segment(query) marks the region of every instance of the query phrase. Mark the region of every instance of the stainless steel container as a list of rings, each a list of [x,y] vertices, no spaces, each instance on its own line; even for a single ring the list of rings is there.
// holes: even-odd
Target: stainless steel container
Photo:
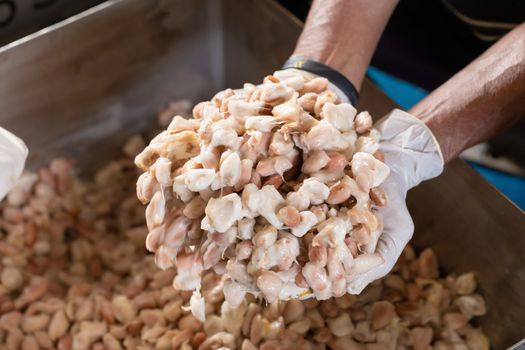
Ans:
[[[263,76],[276,69],[291,52],[302,24],[274,2],[267,0],[155,0],[113,0],[0,49],[0,124],[16,133],[26,141],[31,151],[30,166],[34,168],[58,153],[74,156],[79,166],[87,172],[115,155],[121,142],[129,135],[145,129],[153,123],[153,117],[160,107],[173,99],[188,98],[195,102],[208,98],[221,88],[238,86],[245,81],[260,81]],[[408,201],[416,226],[413,242],[417,248],[434,247],[445,272],[475,271],[488,304],[488,314],[480,319],[480,323],[489,336],[495,349],[502,349],[525,337],[525,215],[462,161],[457,160],[448,165],[443,175],[409,192]],[[363,88],[360,107],[380,117],[395,105],[367,81]]]

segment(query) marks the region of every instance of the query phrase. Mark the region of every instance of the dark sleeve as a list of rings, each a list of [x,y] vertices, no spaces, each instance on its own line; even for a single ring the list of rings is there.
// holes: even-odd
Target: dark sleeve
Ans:
[[[488,42],[494,42],[518,25],[525,21],[525,1],[521,0],[486,0],[482,1],[476,0],[441,0],[446,8],[467,26],[478,39]]]

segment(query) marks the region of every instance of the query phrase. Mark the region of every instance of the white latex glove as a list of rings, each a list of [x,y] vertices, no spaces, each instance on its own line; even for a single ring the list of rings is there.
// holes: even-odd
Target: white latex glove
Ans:
[[[377,213],[383,224],[383,232],[377,243],[376,250],[384,259],[384,263],[362,274],[347,276],[348,285],[346,290],[352,294],[359,294],[367,285],[376,280],[383,277],[391,271],[406,245],[413,235],[414,227],[412,220],[405,203],[406,194],[409,189],[416,186],[423,181],[438,176],[443,170],[444,162],[439,144],[430,130],[422,121],[406,112],[395,108],[391,113],[378,122],[374,127],[381,132],[380,149],[385,157],[385,162],[391,169],[389,176],[382,186],[387,196],[387,207],[378,209]],[[299,75],[303,77],[305,82],[319,76],[303,70],[291,68],[275,72],[274,76],[282,80]],[[335,85],[330,82],[328,88],[336,93],[342,103],[349,102],[348,97]]]
[[[6,130],[0,127],[0,201],[4,197],[13,186],[23,171],[28,152],[28,149],[22,140]]]
[[[444,163],[439,144],[428,127],[420,120],[404,111],[395,109],[375,126],[381,133],[380,149],[385,157],[385,162],[391,169],[389,176],[382,186],[387,196],[387,207],[378,209],[378,214],[383,220],[383,232],[379,239],[376,250],[384,259],[383,264],[365,273],[353,276],[347,289],[350,294],[359,294],[370,283],[384,276],[391,271],[406,245],[412,236],[414,228],[412,220],[405,203],[406,194],[409,189],[416,186],[423,181],[438,176],[443,170]]]

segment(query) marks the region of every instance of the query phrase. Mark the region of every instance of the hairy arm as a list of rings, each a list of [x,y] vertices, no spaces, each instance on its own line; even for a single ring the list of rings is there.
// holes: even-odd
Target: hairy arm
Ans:
[[[508,127],[525,115],[525,22],[506,35],[474,61],[421,101],[409,111],[413,115],[423,120],[433,132],[441,147],[446,162],[450,161],[465,149],[490,138]]]
[[[346,76],[355,86],[359,90],[374,51],[381,35],[398,1],[394,0],[382,0],[378,1],[362,0],[314,0],[303,31],[299,39],[293,56],[301,56],[309,58],[329,66]]]

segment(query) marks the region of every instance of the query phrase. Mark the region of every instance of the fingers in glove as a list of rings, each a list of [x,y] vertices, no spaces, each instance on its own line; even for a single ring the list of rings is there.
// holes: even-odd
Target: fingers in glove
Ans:
[[[21,174],[23,170],[28,151],[26,146],[22,140],[6,130],[0,127],[0,201],[12,187]]]
[[[379,260],[376,259],[376,266],[368,269],[365,272],[353,274],[347,277],[348,285],[347,292],[351,294],[360,294],[366,286],[374,281],[383,277],[391,271],[409,240],[411,239],[414,229],[414,225],[405,203],[405,194],[404,187],[400,185],[401,177],[394,172],[392,172],[384,183],[383,188],[387,196],[388,205],[378,210],[377,215],[381,220],[383,227],[382,233],[379,237],[375,249],[375,256],[382,259],[382,263],[377,263]],[[359,272],[358,268],[355,272]]]

